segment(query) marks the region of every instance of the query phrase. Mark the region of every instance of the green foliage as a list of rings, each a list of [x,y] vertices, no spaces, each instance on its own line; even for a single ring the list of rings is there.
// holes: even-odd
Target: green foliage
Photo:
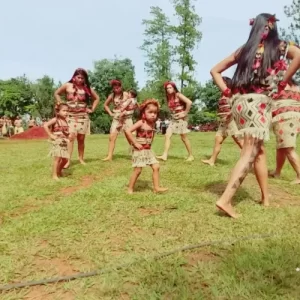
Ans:
[[[8,80],[0,80],[0,115],[5,115],[11,117],[19,115],[23,115],[24,113],[28,113],[32,107],[34,103],[33,94],[31,87],[31,83],[24,74],[22,77],[13,78]]]
[[[205,105],[204,110],[210,112],[216,112],[218,104],[218,100],[220,99],[221,95],[221,93],[219,89],[214,83],[212,80],[209,80],[200,90],[200,96],[199,98],[201,103],[203,103]]]
[[[143,44],[141,48],[145,53],[147,57],[147,60],[145,64],[145,69],[150,77],[150,80],[154,80],[165,81],[171,79],[171,70],[172,54],[173,48],[170,43],[172,36],[172,32],[169,19],[163,12],[161,8],[157,7],[150,7],[151,20],[143,20],[142,23],[145,27],[144,35],[145,37]]]
[[[111,118],[105,113],[103,104],[105,100],[111,92],[112,89],[109,83],[111,79],[117,79],[122,81],[124,89],[127,90],[131,88],[137,89],[137,83],[135,80],[135,70],[131,60],[129,59],[119,59],[115,58],[114,60],[103,59],[94,63],[94,69],[89,72],[89,77],[91,85],[100,96],[100,103],[96,111],[91,115],[92,125],[91,131],[94,133],[108,133],[110,128]]]
[[[46,75],[45,76],[39,79],[34,83],[31,85],[31,89],[32,89],[35,101],[34,106],[35,111],[36,109],[36,114],[43,118],[50,118],[53,116],[54,102],[54,92],[56,88],[55,84],[53,79]],[[35,115],[34,112],[33,115]]]
[[[202,21],[202,20],[199,16],[195,11],[195,6],[191,3],[195,0],[173,0],[174,5],[176,14],[174,15],[178,18],[179,24],[176,26],[172,26],[173,31],[177,40],[178,44],[175,48],[175,52],[177,53],[178,57],[176,60],[180,67],[180,72],[179,77],[181,84],[181,90],[184,86],[193,82],[193,78],[195,69],[197,63],[193,56],[192,52],[201,40],[202,34],[198,28]]]

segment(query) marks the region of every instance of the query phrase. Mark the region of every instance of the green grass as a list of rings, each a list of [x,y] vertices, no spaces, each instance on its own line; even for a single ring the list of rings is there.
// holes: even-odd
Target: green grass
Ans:
[[[270,179],[271,207],[263,208],[257,204],[260,193],[253,174],[249,175],[235,197],[236,210],[243,216],[238,221],[221,216],[216,212],[214,204],[226,185],[229,173],[239,155],[239,151],[230,138],[225,142],[216,167],[212,168],[200,163],[200,159],[211,154],[214,133],[192,133],[190,136],[196,159],[194,163],[187,163],[183,160],[186,154],[183,143],[174,135],[169,161],[161,164],[161,184],[171,189],[164,195],[152,194],[151,169],[144,169],[138,182],[136,194],[129,196],[125,193],[131,170],[131,163],[126,142],[123,137],[119,138],[113,163],[105,163],[100,160],[106,154],[108,136],[89,136],[86,145],[86,166],[80,166],[75,159],[67,177],[58,182],[53,182],[50,177],[51,161],[47,156],[48,144],[44,141],[0,141],[1,190],[0,201],[0,280],[2,284],[50,277],[105,268],[113,268],[123,263],[140,262],[126,269],[118,270],[99,276],[70,282],[6,292],[0,295],[0,300],[33,299],[76,299],[80,300],[117,299],[270,299],[300,299],[300,272],[295,271],[300,265],[300,244],[299,240],[300,218],[300,187],[288,184],[295,176],[290,166],[285,166],[282,179]],[[176,254],[157,260],[152,259],[156,254],[191,244],[221,239],[235,239],[246,235],[275,234],[274,238],[210,246]],[[269,167],[274,167],[275,143],[274,138],[267,144]],[[153,145],[155,153],[161,153],[163,146],[163,136],[157,136]]]

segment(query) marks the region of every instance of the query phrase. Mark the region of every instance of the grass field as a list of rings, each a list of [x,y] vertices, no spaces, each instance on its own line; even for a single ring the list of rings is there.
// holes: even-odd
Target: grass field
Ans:
[[[65,283],[14,290],[0,294],[0,300],[33,299],[81,300],[122,299],[150,300],[163,299],[300,299],[300,273],[295,270],[300,267],[300,187],[288,184],[295,178],[290,166],[285,166],[282,179],[270,179],[271,207],[264,208],[257,204],[259,193],[253,173],[249,175],[235,198],[236,210],[242,215],[240,219],[234,220],[220,215],[216,212],[214,204],[225,187],[229,172],[237,159],[239,151],[230,138],[225,142],[216,167],[210,167],[200,163],[200,159],[211,154],[214,133],[191,133],[191,138],[196,160],[192,163],[187,163],[183,160],[186,154],[184,147],[179,138],[174,136],[169,159],[166,163],[161,163],[161,184],[171,189],[164,195],[152,194],[151,169],[145,169],[138,182],[136,194],[128,196],[125,192],[131,171],[131,163],[127,144],[122,136],[118,141],[115,159],[112,163],[104,163],[99,159],[106,155],[108,136],[88,136],[86,151],[87,166],[81,166],[75,161],[67,172],[68,176],[59,182],[52,182],[50,175],[51,159],[47,157],[48,145],[46,141],[0,141],[1,194],[0,199],[0,284],[33,280],[106,268],[115,268],[121,264],[140,261],[130,267],[98,276]],[[179,252],[158,260],[152,259],[155,255],[187,245],[223,239],[228,240],[260,234],[271,234],[276,236],[268,239],[237,242],[204,247],[184,252]],[[274,166],[275,145],[274,137],[268,144],[268,159],[270,168]],[[155,152],[160,153],[163,147],[163,136],[157,136],[153,146]]]

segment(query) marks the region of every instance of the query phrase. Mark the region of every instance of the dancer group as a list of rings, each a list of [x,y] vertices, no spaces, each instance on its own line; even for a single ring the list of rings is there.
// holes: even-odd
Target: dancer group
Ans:
[[[263,13],[250,20],[251,30],[247,41],[239,48],[211,69],[211,75],[222,94],[219,104],[218,114],[220,121],[219,129],[216,134],[214,150],[211,158],[202,162],[213,166],[221,149],[221,145],[228,136],[232,137],[241,150],[240,157],[232,171],[226,189],[216,204],[217,208],[232,218],[238,218],[232,204],[232,198],[252,167],[261,191],[261,205],[269,206],[268,176],[279,177],[286,158],[295,170],[297,178],[293,183],[300,184],[300,160],[295,150],[297,135],[300,131],[300,91],[293,77],[300,67],[300,49],[295,44],[280,40],[277,28],[277,20],[275,15]],[[159,115],[160,104],[154,99],[145,99],[139,106],[136,101],[137,95],[135,90],[124,91],[120,80],[111,80],[112,92],[104,103],[104,109],[112,118],[109,140],[108,154],[103,160],[112,161],[116,140],[120,132],[124,132],[131,149],[133,170],[128,187],[128,193],[133,193],[135,184],[144,166],[151,166],[153,173],[153,190],[158,193],[168,191],[159,185],[159,160],[167,161],[172,134],[179,134],[186,148],[188,154],[186,159],[189,163],[194,160],[191,145],[187,136],[188,130],[187,117],[193,102],[177,90],[175,83],[169,81],[164,84],[167,102],[172,118],[165,136],[165,145],[163,154],[156,157],[151,149],[155,131],[155,123]],[[69,166],[75,138],[78,142],[79,161],[84,165],[84,142],[89,122],[89,114],[95,110],[99,102],[99,97],[90,86],[87,71],[78,68],[70,81],[63,85],[55,92],[56,104],[56,116],[44,126],[52,142],[51,154],[54,158],[52,177],[57,180],[62,174],[62,170]],[[269,139],[271,129],[273,129],[276,137],[276,170],[268,172],[264,142]],[[222,73],[236,64],[236,69],[232,78],[222,77]],[[133,124],[133,115],[136,109],[140,110],[137,123]],[[63,104],[60,95],[65,95],[67,101]]]

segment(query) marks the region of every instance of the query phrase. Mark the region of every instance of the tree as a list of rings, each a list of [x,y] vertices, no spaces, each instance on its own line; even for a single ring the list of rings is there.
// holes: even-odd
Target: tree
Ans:
[[[145,37],[143,44],[140,48],[146,53],[147,59],[145,65],[145,69],[150,77],[150,80],[166,81],[171,79],[172,45],[171,47],[170,41],[172,36],[172,32],[169,19],[167,17],[163,12],[161,8],[157,7],[150,7],[150,14],[153,19],[147,20],[143,20],[142,23],[145,27],[144,35]]]
[[[199,99],[201,104],[202,102],[205,106],[203,109],[204,111],[209,112],[215,113],[217,109],[218,105],[218,101],[221,97],[221,93],[219,89],[214,83],[211,79],[209,81],[205,83],[205,85],[200,88],[200,92]]]
[[[135,80],[135,69],[130,59],[118,59],[116,58],[112,60],[105,59],[98,61],[94,62],[94,69],[91,71],[89,71],[89,77],[91,85],[99,95],[101,100],[99,105],[95,112],[91,115],[92,125],[92,132],[97,133],[108,133],[110,127],[111,121],[111,117],[106,114],[103,106],[104,102],[107,97],[111,92],[110,80],[115,79],[121,80],[123,84],[125,90],[132,88],[137,89],[137,83]]]
[[[175,16],[177,16],[179,23],[177,26],[173,26],[173,31],[178,42],[178,44],[175,48],[175,50],[178,55],[177,61],[180,67],[180,72],[179,76],[181,89],[185,86],[193,82],[193,78],[195,67],[197,63],[193,57],[192,53],[195,48],[201,40],[202,34],[198,28],[202,21],[202,20],[199,16],[195,11],[195,7],[192,3],[193,0],[171,0],[173,1],[176,13]]]
[[[5,115],[11,117],[17,116],[18,115],[22,115],[29,112],[31,107],[34,103],[33,93],[31,89],[31,84],[27,77],[24,74],[22,77],[12,78],[8,80],[0,80],[0,115]]]
[[[53,116],[54,104],[54,92],[56,88],[55,84],[53,79],[46,75],[45,76],[39,79],[34,83],[33,83],[31,87],[33,92],[34,100],[33,110],[36,112],[32,115],[38,114],[41,118],[50,118]]]

